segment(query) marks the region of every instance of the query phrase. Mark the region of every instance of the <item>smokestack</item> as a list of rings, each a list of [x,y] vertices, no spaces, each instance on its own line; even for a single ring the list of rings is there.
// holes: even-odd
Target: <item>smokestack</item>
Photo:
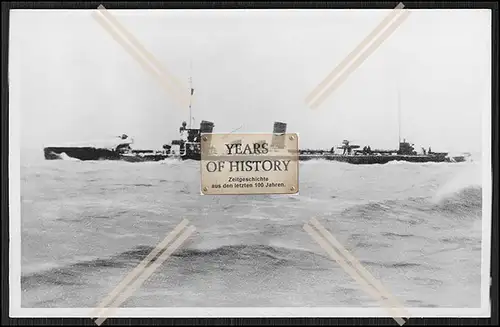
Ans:
[[[286,132],[287,124],[282,122],[274,122],[273,134],[285,134]]]
[[[287,124],[282,122],[274,122],[273,133],[272,139],[271,148],[275,148],[282,149],[284,148],[285,141],[285,137]]]
[[[208,121],[202,120],[200,124],[200,133],[213,133],[214,123]]]

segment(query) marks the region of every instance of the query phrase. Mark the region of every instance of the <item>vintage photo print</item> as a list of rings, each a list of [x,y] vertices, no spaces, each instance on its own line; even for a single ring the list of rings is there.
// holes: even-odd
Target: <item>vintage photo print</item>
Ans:
[[[402,2],[397,7],[384,9],[166,10],[118,10],[99,6],[92,10],[12,10],[10,16],[9,74],[10,180],[10,317],[90,317],[100,326],[108,317],[393,317],[401,326],[412,317],[489,317],[491,206],[491,10],[407,9]]]

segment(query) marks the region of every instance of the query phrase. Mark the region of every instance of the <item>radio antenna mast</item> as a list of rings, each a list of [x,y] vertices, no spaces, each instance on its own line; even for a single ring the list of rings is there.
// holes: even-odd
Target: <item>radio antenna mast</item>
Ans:
[[[399,88],[397,93],[398,99],[398,136],[399,140],[398,144],[401,143],[401,96]]]
[[[190,73],[189,82],[190,88],[189,93],[190,91],[189,106],[189,127],[191,130],[192,126],[192,119],[193,121],[192,114],[192,96],[194,92],[194,90],[192,86],[192,60],[190,60]]]

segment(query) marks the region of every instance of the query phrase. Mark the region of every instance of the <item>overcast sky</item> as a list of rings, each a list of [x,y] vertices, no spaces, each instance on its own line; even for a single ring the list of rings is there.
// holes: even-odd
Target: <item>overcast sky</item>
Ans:
[[[401,135],[419,146],[431,146],[436,151],[477,151],[482,139],[482,113],[490,108],[491,69],[490,12],[486,10],[414,10],[405,22],[316,110],[309,109],[304,99],[378,24],[390,12],[386,10],[217,10],[157,11],[109,11],[159,60],[184,83],[187,92],[191,61],[195,94],[193,114],[197,124],[203,119],[215,122],[214,132],[229,132],[241,126],[240,132],[272,132],[273,121],[288,122],[288,132],[299,132],[301,148],[329,148],[345,139],[373,148],[398,148],[398,89],[401,95]],[[44,145],[104,138],[125,133],[134,137],[137,147],[158,148],[178,137],[178,128],[183,120],[189,121],[189,109],[178,104],[92,17],[90,11],[11,11],[10,73],[10,110],[19,110],[21,119],[21,147],[41,151]]]

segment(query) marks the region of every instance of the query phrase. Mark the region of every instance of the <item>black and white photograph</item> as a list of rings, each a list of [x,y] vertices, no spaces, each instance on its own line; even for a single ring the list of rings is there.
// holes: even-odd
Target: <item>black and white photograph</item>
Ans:
[[[410,9],[398,4],[388,9],[111,9],[102,5],[92,10],[20,9],[10,11],[9,70],[10,317],[99,317],[98,326],[108,317],[394,317],[406,317],[490,317],[490,276],[492,176],[491,167],[491,10],[478,9]],[[283,186],[273,193],[210,193],[202,181],[204,134],[227,134],[229,138],[242,134],[294,135],[298,150],[296,166],[274,162],[274,168],[296,167],[292,188],[252,173],[230,177],[236,187]]]

